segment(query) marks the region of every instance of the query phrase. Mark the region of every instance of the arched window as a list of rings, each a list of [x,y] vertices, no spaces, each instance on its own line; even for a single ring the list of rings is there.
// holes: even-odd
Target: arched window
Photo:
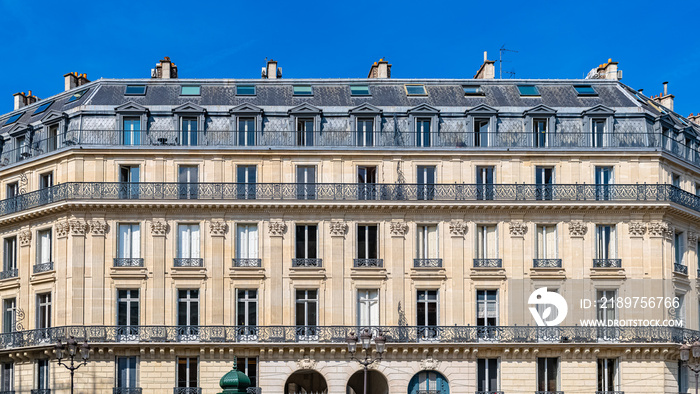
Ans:
[[[408,385],[408,394],[449,394],[449,386],[446,378],[440,373],[436,371],[422,371],[413,376]]]

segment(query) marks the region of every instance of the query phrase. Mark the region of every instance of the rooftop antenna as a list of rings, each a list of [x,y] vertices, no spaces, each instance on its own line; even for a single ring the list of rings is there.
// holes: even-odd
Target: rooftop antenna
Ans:
[[[518,53],[518,51],[505,48],[505,43],[499,50],[499,79],[502,79],[503,70],[502,69],[502,63],[504,62],[503,57],[504,52],[509,52]],[[515,75],[515,71],[506,71],[505,73],[510,75],[511,77]]]

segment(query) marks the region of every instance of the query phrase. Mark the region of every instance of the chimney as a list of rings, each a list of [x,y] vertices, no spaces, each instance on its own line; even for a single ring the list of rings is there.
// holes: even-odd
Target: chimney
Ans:
[[[71,72],[73,73],[68,73],[64,75],[65,82],[64,91],[67,91],[72,89],[78,86],[78,73],[76,72]]]
[[[78,77],[78,86],[81,86],[90,82],[87,78],[87,74],[79,74]]]
[[[26,97],[23,91],[18,93],[13,94],[14,100],[14,110],[18,110],[26,105]]]
[[[262,68],[261,77],[264,79],[275,79],[282,78],[282,71],[281,67],[278,67],[277,62],[272,59],[268,60],[266,58],[266,66]]]
[[[598,67],[591,70],[586,77],[586,79],[597,79],[618,80],[622,79],[622,71],[618,69],[618,62],[614,62],[609,58],[607,63],[599,65]]]
[[[692,122],[700,126],[700,113],[694,115],[692,112],[687,118]]]
[[[653,101],[667,108],[673,112],[674,106],[674,95],[668,93],[668,82],[663,82],[663,93],[656,97],[653,97]]]
[[[491,60],[487,60],[487,53],[488,52],[484,51],[484,61],[480,68],[474,77],[474,79],[495,79],[495,61]]]
[[[177,66],[172,62],[171,62],[170,58],[166,56],[163,60],[156,64],[156,68],[151,70],[151,78],[168,79],[178,79]]]
[[[29,105],[34,103],[40,100],[39,98],[33,95],[31,90],[29,90],[27,95],[25,99],[25,105]]]
[[[391,69],[392,65],[390,64],[382,58],[377,62],[372,65],[369,73],[367,78],[381,78],[386,79],[391,78]]]

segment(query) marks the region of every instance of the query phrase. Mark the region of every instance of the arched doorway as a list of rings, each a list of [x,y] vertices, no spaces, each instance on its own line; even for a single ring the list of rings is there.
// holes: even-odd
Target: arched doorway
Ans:
[[[441,394],[449,394],[449,385],[447,379],[440,373],[436,371],[422,371],[413,376],[408,385],[408,394],[416,394],[426,392],[435,392]]]
[[[301,370],[293,373],[287,380],[285,384],[284,394],[327,394],[327,385],[324,377],[316,371],[312,370]]]
[[[388,394],[389,390],[387,381],[383,374],[377,371],[369,370],[367,378],[367,394]],[[364,384],[364,370],[359,370],[352,375],[348,381],[346,388],[346,394],[363,394]]]

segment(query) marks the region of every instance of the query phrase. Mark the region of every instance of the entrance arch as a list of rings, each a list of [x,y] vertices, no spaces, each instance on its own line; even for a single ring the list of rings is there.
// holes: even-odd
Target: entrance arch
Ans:
[[[382,373],[374,370],[369,370],[367,378],[367,394],[389,394],[388,382]],[[346,388],[346,394],[363,394],[364,384],[364,370],[357,370],[349,379]]]
[[[408,394],[416,394],[424,392],[437,392],[441,394],[449,394],[449,385],[447,379],[440,372],[434,371],[422,371],[413,376],[408,385]]]
[[[324,377],[318,372],[314,370],[300,370],[291,374],[287,380],[284,387],[284,394],[327,394],[328,391],[327,384]]]

